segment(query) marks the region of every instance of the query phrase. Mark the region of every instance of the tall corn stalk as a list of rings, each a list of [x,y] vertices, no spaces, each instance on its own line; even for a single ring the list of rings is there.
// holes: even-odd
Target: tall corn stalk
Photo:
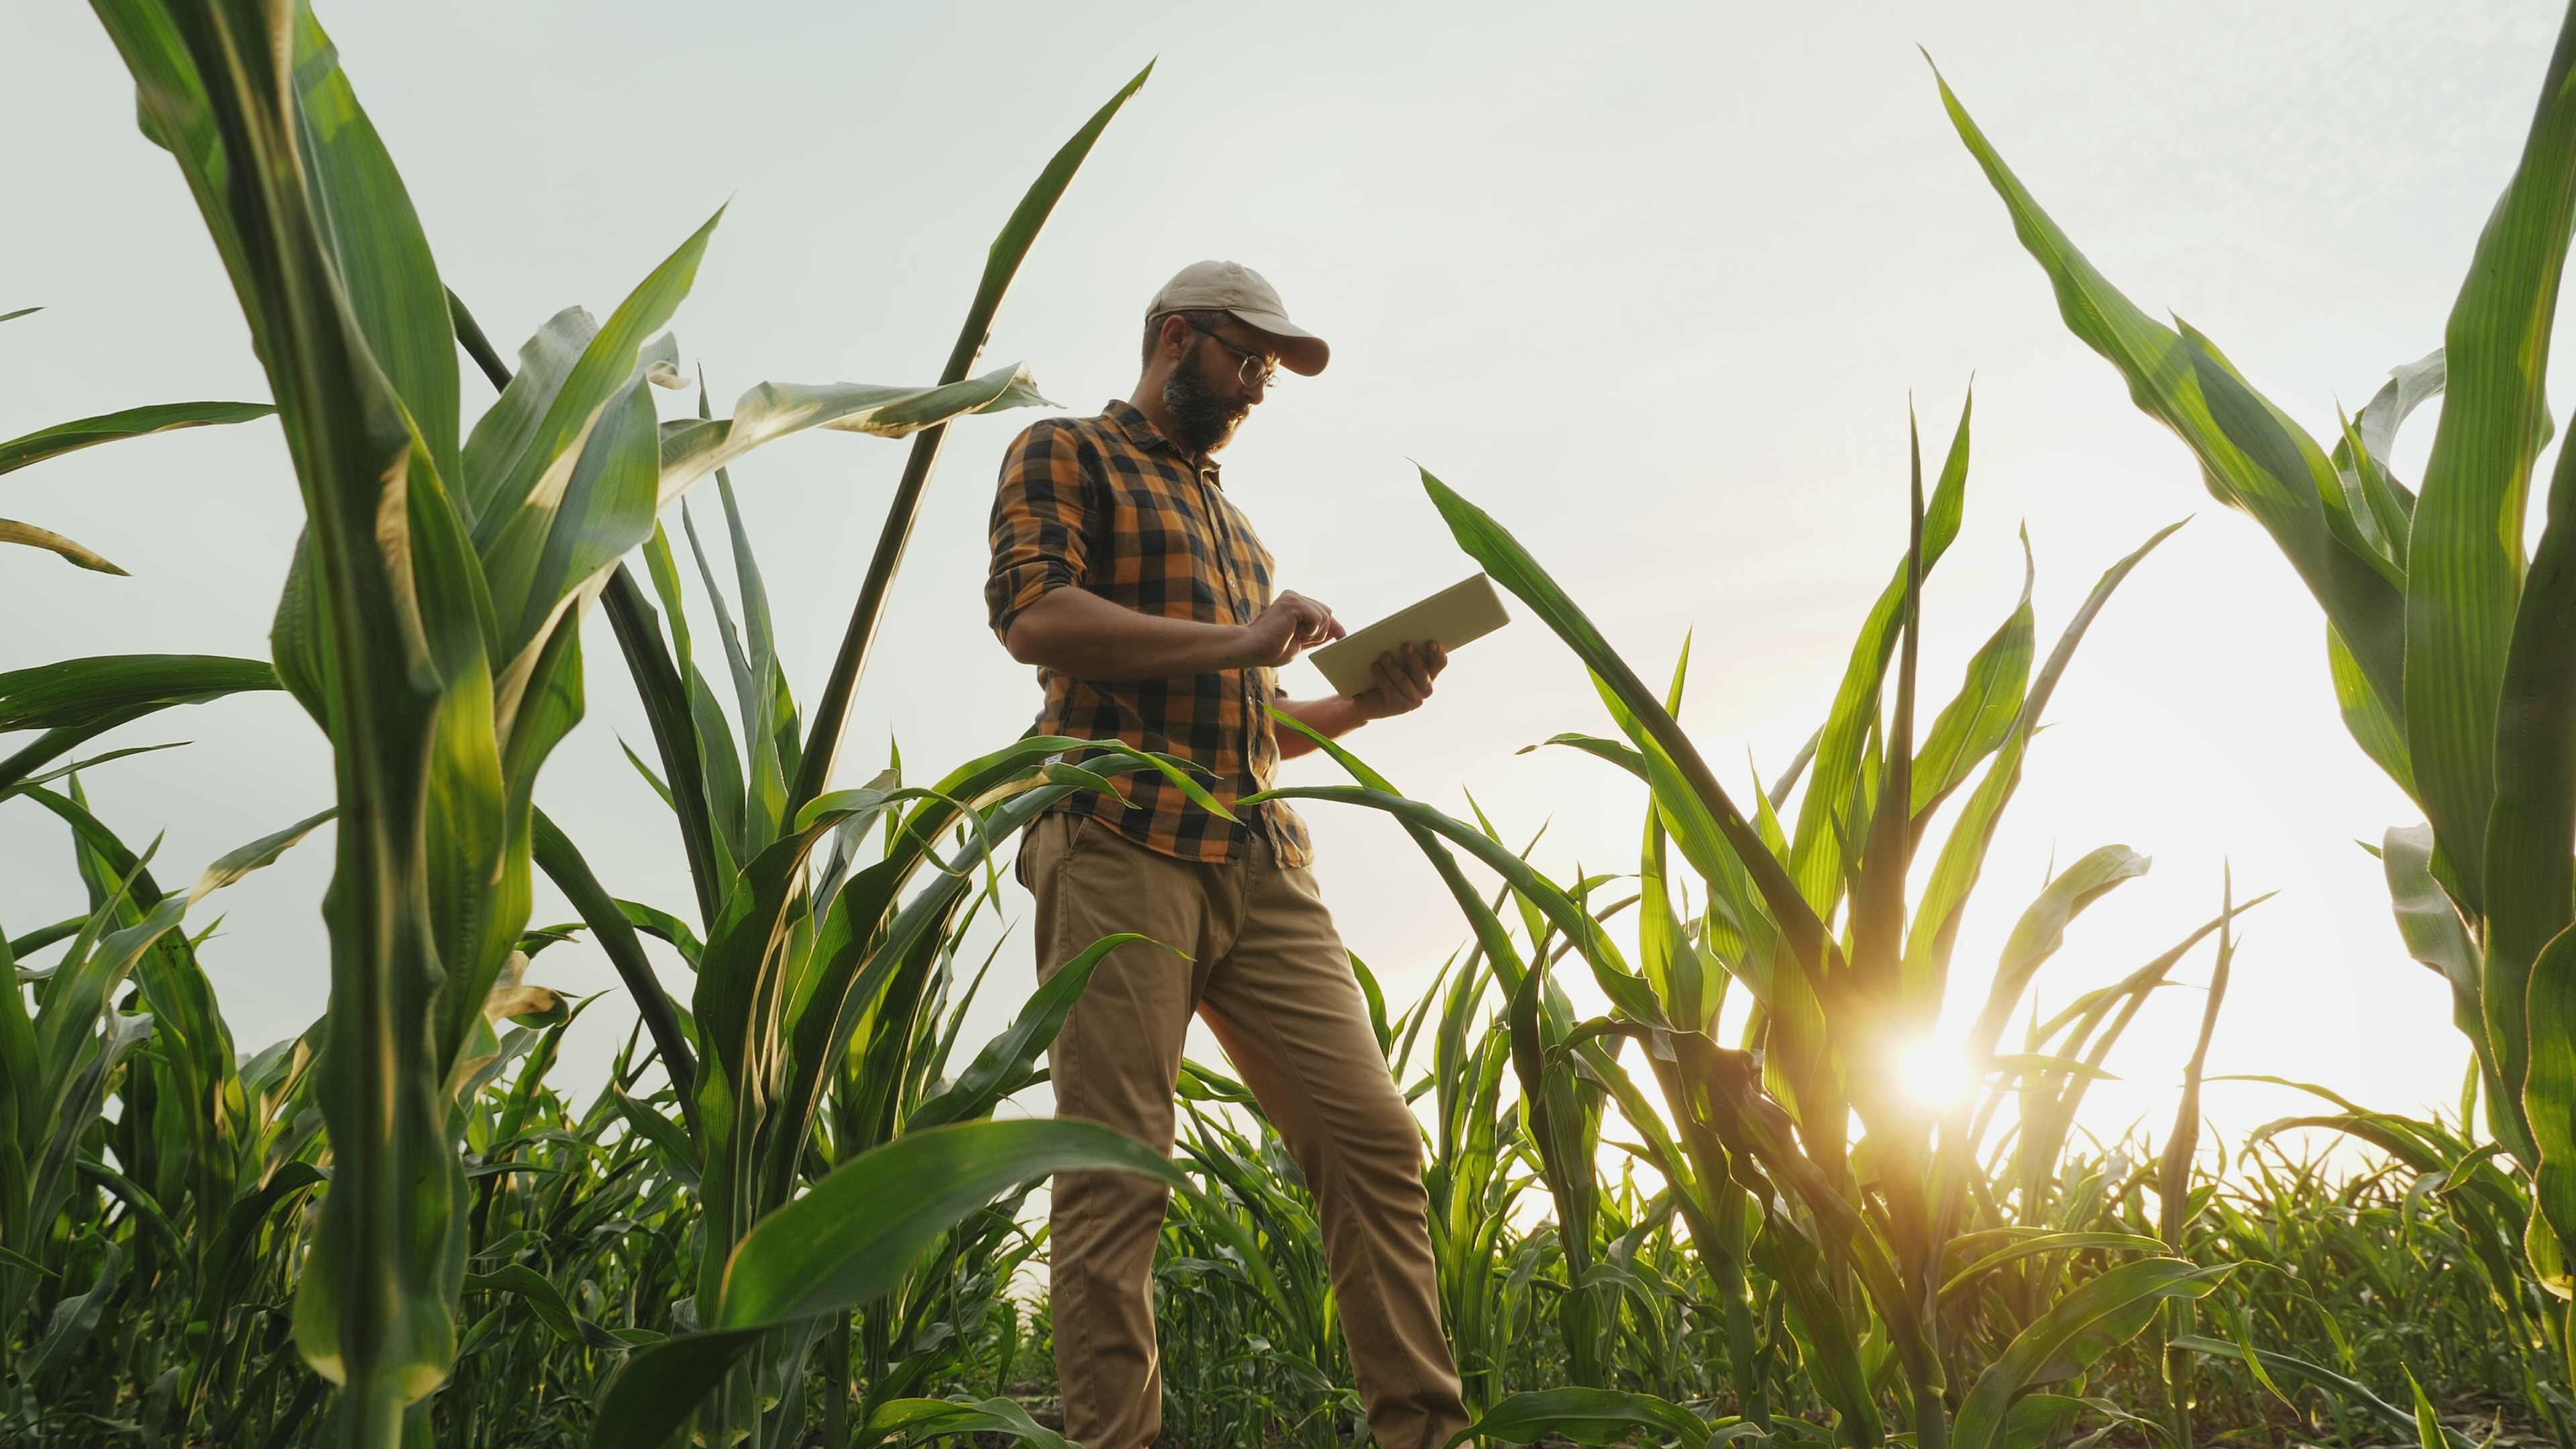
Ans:
[[[328,1036],[317,1071],[334,1154],[332,1183],[297,1295],[296,1334],[306,1356],[335,1384],[335,1440],[390,1445],[419,1424],[454,1355],[469,1201],[455,1127],[455,1084],[490,1036],[483,1012],[528,923],[533,788],[540,766],[582,714],[578,624],[626,552],[652,535],[656,513],[696,479],[760,443],[815,425],[900,436],[965,412],[1038,400],[1017,368],[941,388],[765,385],[744,396],[731,419],[659,424],[650,386],[677,382],[675,345],[660,330],[687,293],[716,220],[691,235],[605,322],[567,309],[524,347],[518,375],[468,436],[460,431],[452,307],[402,184],[311,11],[289,0],[100,0],[95,8],[136,79],[145,133],[177,159],[232,281],[276,400],[308,519],[273,634],[278,673],[332,741],[339,801],[338,864],[326,906],[333,956]]]
[[[2438,352],[2402,367],[2326,447],[2250,384],[2204,333],[2152,320],[2097,271],[2035,201],[1945,83],[1940,91],[1954,126],[2006,205],[2020,239],[2052,280],[2067,327],[2121,371],[2137,404],[2189,446],[2213,495],[2261,523],[2323,608],[2337,700],[2356,743],[2426,812],[2428,827],[2391,830],[2382,851],[2401,929],[2413,955],[2445,978],[2483,1081],[2489,1131],[2538,1186],[2526,1249],[2535,1279],[2562,1299],[2572,1292],[2564,1245],[2576,1232],[2576,915],[2576,490],[2576,450],[2560,449],[2540,541],[2526,552],[2524,522],[2534,467],[2552,432],[2545,400],[2546,366],[2576,206],[2576,7],[2570,8],[2547,66],[2522,157],[2480,236]],[[2395,434],[2415,406],[2448,390],[2419,495],[2389,470]]]

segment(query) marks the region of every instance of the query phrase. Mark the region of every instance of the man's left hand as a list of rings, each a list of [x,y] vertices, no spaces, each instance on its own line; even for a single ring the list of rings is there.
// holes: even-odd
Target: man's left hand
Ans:
[[[1408,713],[1420,707],[1432,695],[1434,679],[1445,669],[1449,657],[1438,642],[1428,642],[1381,654],[1371,668],[1377,685],[1351,698],[1363,720],[1373,720]]]

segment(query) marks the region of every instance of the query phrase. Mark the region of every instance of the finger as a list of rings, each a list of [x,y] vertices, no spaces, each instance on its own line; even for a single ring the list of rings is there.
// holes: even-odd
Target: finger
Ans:
[[[1408,710],[1419,705],[1422,697],[1408,676],[1398,665],[1392,653],[1383,654],[1372,666],[1390,700],[1401,702],[1403,708]]]
[[[1418,687],[1411,665],[1404,655],[1409,646],[1401,646],[1397,649],[1388,651],[1380,656],[1380,666],[1390,679],[1394,680],[1401,692],[1409,696],[1418,695]]]
[[[1411,645],[1406,645],[1404,663],[1409,679],[1420,694],[1427,697],[1432,689],[1432,672],[1422,651]]]
[[[1435,676],[1445,668],[1449,661],[1448,651],[1438,641],[1430,641],[1427,647],[1427,651],[1431,673]]]

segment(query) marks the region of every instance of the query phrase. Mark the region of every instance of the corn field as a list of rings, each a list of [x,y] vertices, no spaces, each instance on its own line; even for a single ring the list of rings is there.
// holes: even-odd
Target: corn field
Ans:
[[[718,407],[669,332],[724,217],[685,237],[604,319],[567,306],[505,356],[454,290],[318,15],[299,0],[93,0],[223,266],[272,399],[145,404],[0,442],[0,472],[174,427],[281,428],[305,525],[278,600],[268,659],[131,653],[0,672],[0,808],[53,818],[83,910],[0,933],[0,1444],[376,1448],[1066,1444],[1056,1428],[1041,1189],[1060,1170],[1127,1170],[1176,1189],[1155,1269],[1170,1443],[1331,1448],[1365,1438],[1313,1200],[1255,1100],[1219,1060],[1184,1067],[1177,1154],[1019,1105],[1112,936],[1038,987],[989,1042],[964,1035],[993,963],[973,929],[1019,909],[1007,870],[1018,831],[1067,795],[1151,771],[1224,813],[1175,760],[1043,735],[1004,740],[938,780],[847,768],[843,738],[952,420],[1047,404],[1029,367],[983,359],[994,318],[1055,209],[1153,67],[1081,121],[1000,227],[948,357],[909,385],[763,382]],[[2576,209],[2576,8],[2570,8],[2519,166],[2482,235],[2444,339],[2320,442],[2194,331],[2154,322],[2091,268],[1938,78],[1937,95],[2081,337],[2192,450],[2210,492],[2266,529],[2323,609],[2337,698],[2354,742],[2423,809],[2378,846],[2405,949],[2448,984],[2473,1066],[2456,1114],[2403,1117],[2310,1085],[2310,1112],[2211,1141],[2199,1097],[2253,896],[2214,881],[2196,929],[2131,949],[2127,973],[2086,980],[2056,959],[2109,891],[2182,891],[2117,842],[2072,855],[2033,895],[1986,879],[1985,862],[2088,632],[2179,523],[2137,541],[2043,637],[2030,582],[1953,682],[1925,677],[1925,582],[1971,530],[1972,405],[1907,459],[1907,535],[1804,749],[1737,783],[1683,728],[1690,650],[1641,674],[1504,521],[1426,470],[1419,483],[1461,549],[1582,662],[1615,732],[1549,738],[1643,800],[1633,864],[1557,879],[1533,864],[1540,823],[1441,809],[1319,736],[1345,782],[1270,792],[1408,836],[1446,887],[1459,945],[1408,1003],[1354,957],[1387,1066],[1421,1121],[1441,1300],[1480,1442],[2047,1449],[2215,1443],[2576,1447],[2568,1255],[2576,1214],[2576,450],[2559,450],[2537,544],[2521,537],[2531,481],[2552,435],[2542,371]],[[159,711],[273,689],[293,697],[330,751],[336,803],[304,821],[243,821],[241,846],[210,862],[161,860],[150,822],[101,814],[84,785],[136,750],[90,742]],[[733,474],[761,444],[822,427],[909,448],[820,694],[800,701],[780,638]],[[290,1040],[237,1043],[207,973],[214,896],[329,824],[329,1008]],[[538,778],[597,690],[632,690],[652,737],[628,756],[663,804],[687,899],[620,899],[535,798]],[[602,1081],[564,1080],[565,1032],[596,1003],[546,988],[547,951],[577,939],[606,954],[637,1023]],[[1942,1102],[1906,1090],[1897,1063],[1947,1015],[1969,1021],[1967,1089]],[[2112,1071],[2179,1084],[2170,1118],[2097,1139],[2081,1109]],[[101,547],[0,518],[7,567],[119,571]],[[2127,1037],[2152,995],[2177,984],[2206,991],[2197,1043],[2179,1052]],[[1953,954],[1969,913],[2013,923],[1983,994],[1952,988]],[[2399,425],[2444,393],[2430,466],[2412,489],[2388,467]],[[606,616],[618,657],[584,661],[592,613]],[[656,974],[647,937],[687,963],[684,992]],[[540,874],[576,918],[536,918]]]

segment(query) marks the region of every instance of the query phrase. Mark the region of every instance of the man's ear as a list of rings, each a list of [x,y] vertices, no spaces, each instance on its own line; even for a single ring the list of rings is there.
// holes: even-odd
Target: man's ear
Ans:
[[[1186,317],[1176,313],[1163,317],[1158,348],[1158,354],[1167,360],[1176,362],[1187,350],[1195,335],[1195,330]]]

